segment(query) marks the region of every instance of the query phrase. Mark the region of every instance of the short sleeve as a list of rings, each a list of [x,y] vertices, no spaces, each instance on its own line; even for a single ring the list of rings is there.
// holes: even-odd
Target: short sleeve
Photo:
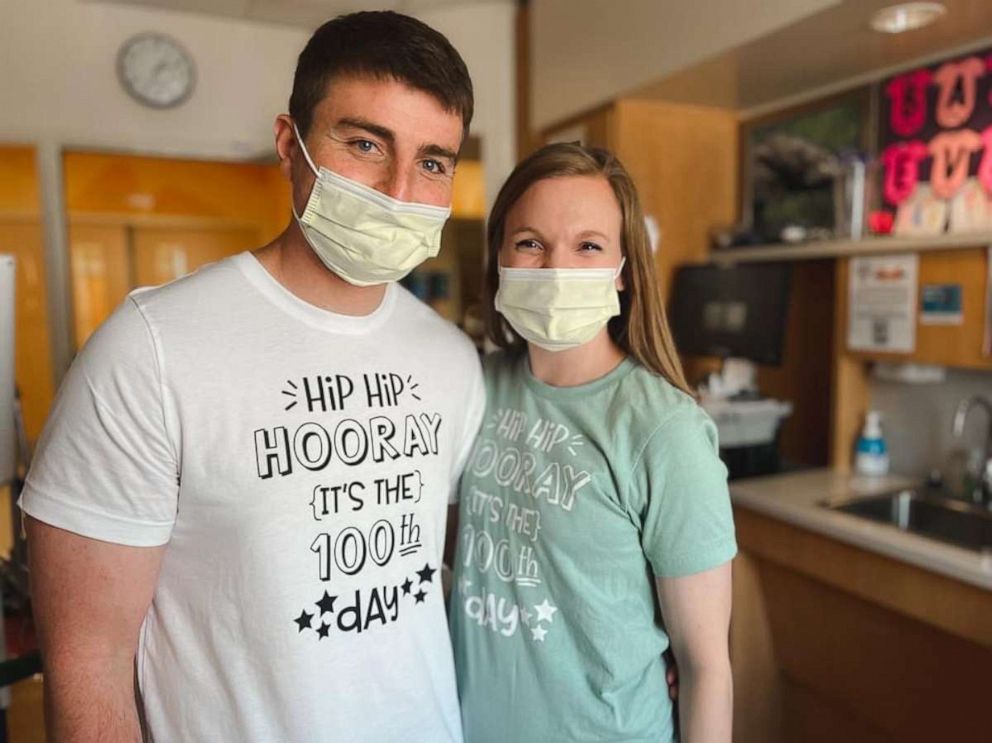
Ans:
[[[671,415],[648,439],[634,464],[628,496],[628,506],[633,517],[640,527],[642,548],[657,577],[677,577],[701,572],[718,566],[732,559],[737,551],[725,464],[719,459],[716,426],[700,407],[694,405]]]
[[[133,546],[155,546],[168,542],[176,516],[179,484],[176,450],[167,433],[158,351],[150,329],[134,300],[130,296],[92,336],[67,374],[52,409],[36,451],[18,506],[27,514],[43,522],[93,539]]]
[[[457,504],[459,497],[459,480],[471,454],[474,443],[482,424],[486,405],[486,395],[484,379],[481,364],[477,356],[473,356],[471,364],[471,381],[469,385],[469,395],[462,437],[458,444],[459,450],[455,465],[449,499],[449,504]]]

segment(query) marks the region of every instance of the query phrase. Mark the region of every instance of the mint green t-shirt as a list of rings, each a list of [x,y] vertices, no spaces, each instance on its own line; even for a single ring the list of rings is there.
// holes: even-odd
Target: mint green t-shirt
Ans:
[[[486,361],[487,410],[484,422],[461,483],[458,545],[450,617],[466,743],[531,743],[677,740],[662,654],[670,643],[657,607],[654,578],[683,576],[719,566],[735,556],[736,546],[725,468],[718,456],[715,425],[691,398],[629,358],[602,379],[578,387],[558,388],[543,384],[531,374],[526,356],[498,354]]]

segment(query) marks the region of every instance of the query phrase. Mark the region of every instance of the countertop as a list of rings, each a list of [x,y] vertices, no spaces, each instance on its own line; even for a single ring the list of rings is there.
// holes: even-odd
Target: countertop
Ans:
[[[832,469],[816,469],[803,472],[737,480],[729,484],[733,504],[874,552],[992,591],[992,552],[979,553],[907,532],[857,516],[824,508],[820,503],[828,499],[877,494],[919,484],[913,479],[896,476],[866,478],[848,475]]]

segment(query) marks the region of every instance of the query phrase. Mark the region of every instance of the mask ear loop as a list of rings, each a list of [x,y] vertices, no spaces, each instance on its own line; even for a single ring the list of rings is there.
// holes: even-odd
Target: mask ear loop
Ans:
[[[314,174],[315,178],[319,180],[320,174],[310,156],[297,127],[295,120],[292,123],[294,133],[297,141],[304,155],[306,162]],[[301,225],[301,229],[306,237],[306,231],[302,229],[302,221],[300,215],[296,212],[295,203],[291,200],[291,208],[293,215],[297,222]],[[309,243],[309,238],[306,239]]]
[[[614,274],[613,278],[616,279],[620,277],[621,273],[626,261],[626,256],[623,256],[621,261]]]
[[[295,120],[294,120],[292,125],[297,141],[300,146],[308,165],[316,177],[319,178],[320,174],[318,169],[311,158],[310,155],[298,130]]]

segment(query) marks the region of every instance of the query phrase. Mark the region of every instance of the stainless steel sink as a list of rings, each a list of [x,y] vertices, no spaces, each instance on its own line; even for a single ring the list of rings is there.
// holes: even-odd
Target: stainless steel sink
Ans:
[[[848,513],[877,522],[887,524],[899,529],[977,551],[992,550],[992,513],[980,507],[924,490],[911,490],[907,489],[878,495],[827,501],[821,504],[832,510]]]

